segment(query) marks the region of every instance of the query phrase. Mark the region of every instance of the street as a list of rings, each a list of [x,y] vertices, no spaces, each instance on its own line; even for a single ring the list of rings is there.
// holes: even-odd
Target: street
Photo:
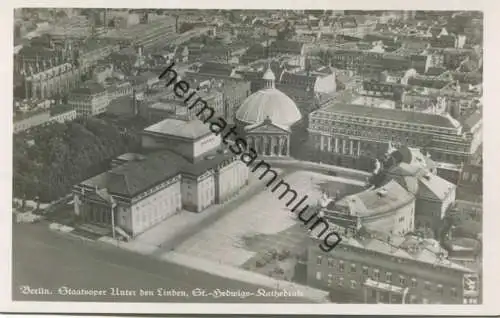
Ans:
[[[297,297],[264,297],[254,296],[242,297],[242,293],[255,293],[260,287],[216,276],[129,252],[102,243],[87,241],[50,231],[45,222],[35,224],[13,224],[13,240],[12,283],[13,301],[62,301],[139,302],[215,302],[304,303],[311,302]],[[209,294],[217,289],[223,292],[232,292],[230,296],[219,298]],[[205,290],[207,296],[194,296],[191,292],[197,288]],[[68,293],[82,293],[82,289],[99,295],[68,295]],[[146,295],[141,296],[141,288]]]

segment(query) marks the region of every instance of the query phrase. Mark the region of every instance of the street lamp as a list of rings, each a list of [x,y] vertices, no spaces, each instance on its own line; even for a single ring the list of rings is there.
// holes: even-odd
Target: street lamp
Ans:
[[[114,240],[116,239],[115,226],[115,215],[114,210],[117,204],[116,203],[113,197],[110,194],[111,208],[111,214],[112,232],[112,236]]]
[[[406,302],[406,298],[408,294],[409,289],[407,286],[403,291],[402,300],[402,304],[405,304]]]

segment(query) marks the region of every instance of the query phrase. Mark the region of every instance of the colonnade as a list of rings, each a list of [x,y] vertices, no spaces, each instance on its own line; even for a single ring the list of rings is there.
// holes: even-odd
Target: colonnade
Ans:
[[[321,151],[334,152],[334,153],[345,154],[353,156],[360,156],[361,152],[361,141],[359,140],[345,139],[328,136],[323,136],[319,136],[320,141],[319,146]]]
[[[289,156],[289,136],[281,135],[277,136],[273,135],[257,135],[253,136],[251,135],[247,137],[247,144],[257,152],[257,154],[265,156]]]

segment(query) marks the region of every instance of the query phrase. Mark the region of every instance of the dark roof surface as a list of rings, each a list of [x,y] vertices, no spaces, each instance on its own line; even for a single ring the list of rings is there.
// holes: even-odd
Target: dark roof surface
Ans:
[[[101,93],[106,91],[104,87],[100,84],[96,82],[88,82],[86,83],[85,83],[80,87],[73,90],[72,93],[77,94],[91,95],[94,94]]]
[[[72,107],[68,105],[57,105],[51,108],[50,109],[50,115],[53,116],[63,113],[73,110],[73,107]]]
[[[322,111],[355,116],[363,116],[381,119],[403,122],[408,122],[418,124],[442,127],[453,128],[455,127],[451,121],[446,117],[440,115],[434,114],[400,110],[396,109],[390,109],[349,104],[334,104],[320,110]]]
[[[226,153],[219,151],[214,151],[197,159],[192,163],[185,158],[169,150],[162,151],[148,154],[143,160],[128,162],[109,171],[91,178],[82,183],[93,187],[106,188],[109,193],[129,197],[133,197],[140,193],[145,191],[156,185],[180,174],[198,176],[215,167],[222,162],[232,157],[232,153]]]
[[[476,125],[482,118],[482,114],[479,112],[472,112],[463,118],[461,121],[464,125],[466,128],[470,129]]]
[[[230,64],[226,64],[213,62],[207,62],[200,66],[199,73],[213,74],[218,75],[230,76],[232,72],[233,68]]]
[[[291,51],[297,54],[300,54],[303,46],[303,43],[295,41],[279,40],[277,40],[271,44],[271,50],[276,51]]]
[[[310,88],[314,87],[314,85],[316,81],[317,76],[313,75],[304,75],[296,74],[288,72],[283,72],[280,77],[280,83],[283,84],[308,87]]]

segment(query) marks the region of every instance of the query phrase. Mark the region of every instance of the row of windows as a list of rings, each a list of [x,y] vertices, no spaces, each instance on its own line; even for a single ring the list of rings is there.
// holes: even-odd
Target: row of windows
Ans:
[[[376,281],[393,283],[393,272],[387,272],[383,275],[381,275],[380,269],[372,268],[372,275],[370,275],[370,268],[367,266],[363,266],[360,268],[355,264],[351,263],[349,267],[341,260],[337,262],[332,258],[328,258],[328,267],[332,268],[340,273],[355,273],[359,272],[363,274],[361,275],[369,276]],[[408,287],[417,288],[419,284],[416,278],[409,279],[403,275],[399,275],[398,283],[402,286]],[[435,290],[437,293],[444,294],[444,290],[443,285],[439,284],[435,284]],[[424,289],[429,291],[433,290],[431,282],[425,280],[424,285]],[[322,265],[323,260],[323,256],[317,256],[317,265]],[[457,297],[457,292],[455,288],[451,288],[450,291],[451,296]],[[321,272],[317,272],[317,279],[321,281]]]
[[[476,173],[471,173],[470,176],[470,181],[473,182],[477,182],[478,180],[479,175]],[[469,172],[463,172],[462,176],[462,180],[466,181],[469,180]]]

